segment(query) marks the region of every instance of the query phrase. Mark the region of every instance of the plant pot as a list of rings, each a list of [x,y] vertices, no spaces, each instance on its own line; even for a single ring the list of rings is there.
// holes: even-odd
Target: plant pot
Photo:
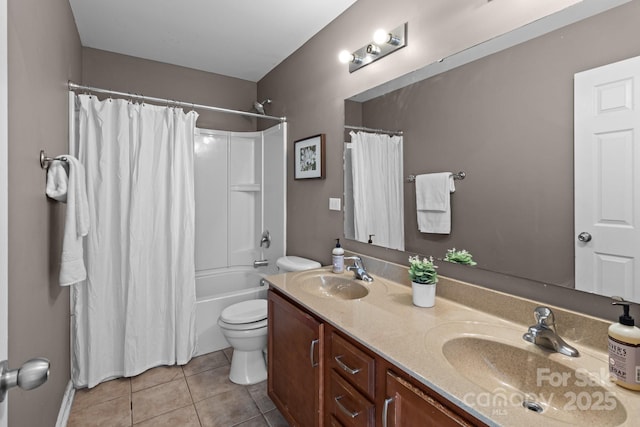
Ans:
[[[413,304],[420,307],[433,307],[435,304],[436,284],[424,284],[420,283],[412,282],[412,290]]]

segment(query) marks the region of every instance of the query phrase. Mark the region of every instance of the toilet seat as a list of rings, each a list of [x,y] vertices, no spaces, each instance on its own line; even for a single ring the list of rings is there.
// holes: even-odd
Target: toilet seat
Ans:
[[[242,329],[254,329],[261,326],[254,325],[252,324],[264,322],[266,326],[268,310],[267,300],[263,299],[255,299],[234,304],[229,306],[222,311],[220,317],[220,321],[230,325],[242,325],[249,326],[250,323],[252,327],[246,327]]]
[[[218,321],[218,325],[223,329],[230,331],[250,331],[267,327],[267,318],[260,321],[247,323],[235,324],[225,322],[220,318]]]

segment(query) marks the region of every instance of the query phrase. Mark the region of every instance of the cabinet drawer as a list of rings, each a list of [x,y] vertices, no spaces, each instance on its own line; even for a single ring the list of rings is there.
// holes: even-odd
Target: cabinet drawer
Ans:
[[[330,416],[339,422],[339,425],[347,427],[356,427],[374,426],[375,412],[375,406],[344,379],[334,371],[331,371],[329,401],[328,403]]]
[[[331,368],[337,371],[352,384],[369,398],[374,400],[375,384],[375,360],[333,331],[331,337],[331,355],[329,363]]]

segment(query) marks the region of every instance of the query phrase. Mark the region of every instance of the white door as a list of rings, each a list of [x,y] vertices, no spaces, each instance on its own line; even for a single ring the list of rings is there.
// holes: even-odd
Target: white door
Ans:
[[[608,296],[618,295],[628,300],[640,302],[639,266],[640,240],[640,127],[640,56],[576,74],[574,91],[575,213],[575,271],[576,289]]]
[[[8,186],[7,181],[7,158],[8,134],[7,127],[8,123],[7,98],[7,0],[0,0],[0,361],[8,359],[8,315],[7,292],[8,285],[7,260],[8,254],[7,199]],[[7,427],[7,398],[0,405],[0,427]]]

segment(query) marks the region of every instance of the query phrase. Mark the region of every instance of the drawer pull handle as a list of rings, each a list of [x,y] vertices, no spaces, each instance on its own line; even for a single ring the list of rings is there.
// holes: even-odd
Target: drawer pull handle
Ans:
[[[346,415],[352,419],[356,418],[359,414],[359,412],[352,412],[347,409],[340,401],[345,397],[343,396],[339,396],[334,398],[335,401],[339,409]]]
[[[394,401],[394,400],[393,396],[389,398],[385,399],[383,408],[382,421],[383,419],[382,427],[387,427],[388,409],[390,404]]]
[[[339,356],[335,356],[334,358],[338,365],[346,372],[352,375],[355,375],[361,371],[361,369],[360,368],[354,369],[345,364],[341,359],[343,356],[341,355]]]
[[[315,339],[311,341],[310,350],[310,357],[311,367],[316,367],[319,365],[318,364],[315,360],[315,348],[319,341],[318,339]]]

